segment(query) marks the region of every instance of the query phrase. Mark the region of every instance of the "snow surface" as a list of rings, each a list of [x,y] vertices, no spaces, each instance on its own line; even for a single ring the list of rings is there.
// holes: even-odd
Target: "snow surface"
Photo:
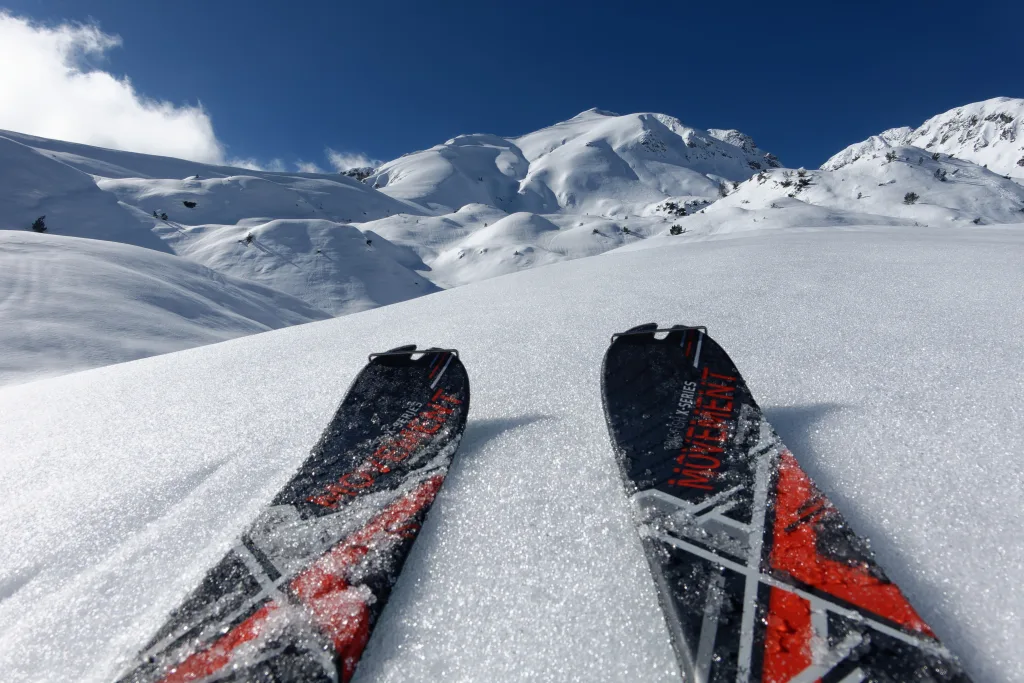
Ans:
[[[910,225],[778,230],[717,241],[665,238],[661,249],[610,254],[501,277],[354,315],[0,390],[0,609],[0,668],[6,681],[110,681],[292,473],[318,436],[368,353],[409,342],[458,347],[472,379],[472,409],[463,445],[360,666],[359,681],[442,680],[678,680],[671,648],[615,465],[601,409],[598,372],[611,333],[644,322],[705,324],[735,359],[769,418],[809,473],[859,531],[871,537],[877,557],[944,641],[961,656],[974,680],[1007,683],[1024,679],[1024,585],[1023,344],[1024,225],[922,228]]]
[[[22,232],[0,231],[0,366],[0,386],[163,353],[329,317],[295,298],[255,283],[226,276],[192,262],[155,251],[112,242]]]

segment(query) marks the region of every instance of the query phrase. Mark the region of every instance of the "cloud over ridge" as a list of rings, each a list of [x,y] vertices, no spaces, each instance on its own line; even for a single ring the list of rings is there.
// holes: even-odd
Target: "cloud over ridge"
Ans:
[[[336,171],[342,172],[353,168],[376,167],[381,165],[382,161],[370,158],[366,154],[358,152],[340,152],[328,147],[325,152],[329,162]]]
[[[201,105],[179,105],[150,98],[138,92],[129,79],[89,66],[89,62],[100,62],[108,51],[121,45],[120,36],[106,34],[97,25],[73,23],[41,25],[0,10],[0,94],[0,128],[45,137],[122,150],[177,157],[207,163],[225,163],[225,149],[216,137],[210,117]]]

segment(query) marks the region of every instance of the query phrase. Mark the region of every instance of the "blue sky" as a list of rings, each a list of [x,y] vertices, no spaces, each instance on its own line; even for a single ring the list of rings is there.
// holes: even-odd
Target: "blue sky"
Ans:
[[[1020,50],[1024,2],[795,2],[667,3],[518,1],[514,3],[298,1],[250,0],[246,2],[90,0],[0,0],[10,13],[40,22],[95,21],[103,32],[122,39],[97,66],[119,77],[129,76],[138,94],[178,104],[201,102],[230,158],[312,160],[326,168],[325,147],[386,160],[472,131],[514,136],[563,120],[594,106],[619,112],[654,111],[670,114],[695,127],[739,128],[790,166],[816,166],[844,146],[895,125],[914,125],[953,106],[1001,95],[1024,98],[1024,50]]]

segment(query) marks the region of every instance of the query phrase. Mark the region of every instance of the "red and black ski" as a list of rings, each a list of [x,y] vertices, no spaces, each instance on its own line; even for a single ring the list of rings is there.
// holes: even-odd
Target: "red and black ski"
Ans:
[[[814,485],[763,416],[732,360],[701,328],[676,327],[660,331],[651,323],[614,336],[603,363],[603,405],[627,489],[637,508],[639,527],[684,680],[689,682],[840,683],[925,681],[969,682],[959,662],[943,645],[875,561],[865,541],[852,531],[836,508]]]
[[[145,647],[130,671],[119,680],[124,683],[183,683],[189,681],[273,681],[278,683],[349,681],[428,510],[442,484],[466,424],[470,395],[467,374],[455,351],[434,349],[418,351],[411,345],[373,356],[357,377],[326,430],[294,477]]]

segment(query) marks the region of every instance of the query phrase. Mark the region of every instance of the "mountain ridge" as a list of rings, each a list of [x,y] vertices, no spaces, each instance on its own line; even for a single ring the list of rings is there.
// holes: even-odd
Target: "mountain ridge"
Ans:
[[[873,225],[971,225],[1024,221],[1022,187],[1002,173],[1024,139],[1020,131],[1024,100],[995,98],[938,114],[917,128],[893,128],[840,151],[815,171],[788,169],[740,130],[688,127],[678,118],[649,111],[622,115],[593,107],[558,123],[513,138],[481,133],[461,135],[357,173],[322,174],[257,171],[98,148],[0,131],[0,229],[25,229],[43,215],[49,233],[124,243],[169,254],[274,289],[328,315],[345,315],[485,279],[620,249],[627,250],[762,231]]]

